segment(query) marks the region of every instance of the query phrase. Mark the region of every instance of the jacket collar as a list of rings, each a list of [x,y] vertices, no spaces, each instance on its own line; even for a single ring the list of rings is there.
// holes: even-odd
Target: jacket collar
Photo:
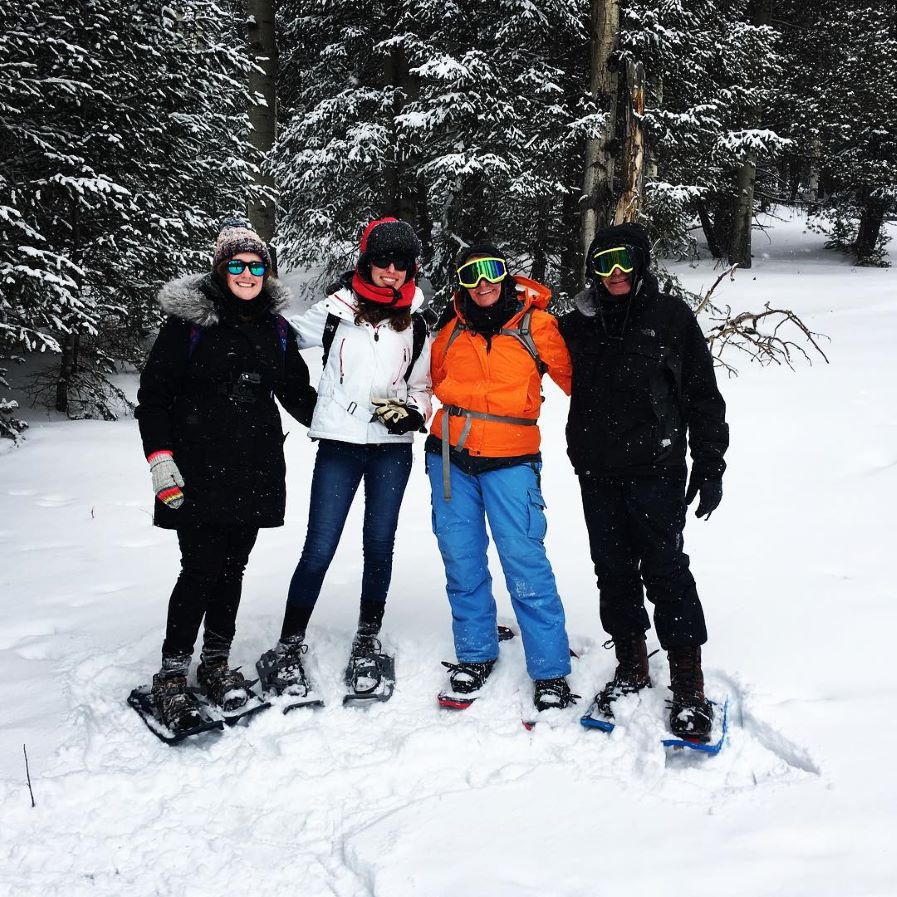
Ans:
[[[219,302],[216,297],[220,295],[220,290],[210,274],[191,275],[171,281],[163,286],[157,294],[157,300],[164,312],[201,327],[213,326],[220,323],[222,314]],[[290,305],[291,293],[288,287],[271,275],[265,283],[264,289],[272,299],[269,311],[273,314],[281,313]]]

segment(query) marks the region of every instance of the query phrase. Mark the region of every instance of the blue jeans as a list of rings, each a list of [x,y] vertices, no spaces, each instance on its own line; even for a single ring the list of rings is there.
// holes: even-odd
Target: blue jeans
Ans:
[[[539,478],[540,464],[522,464],[470,476],[452,465],[450,469],[452,500],[444,500],[440,458],[427,454],[426,465],[432,492],[433,526],[446,571],[448,597],[452,610],[455,651],[460,662],[482,662],[496,659],[499,651],[495,602],[492,592],[492,579],[487,566],[488,539],[485,522],[487,517],[522,637],[528,674],[533,680],[566,676],[571,670],[564,611],[543,542],[547,527]]]
[[[363,569],[361,602],[385,603],[391,577],[394,542],[400,508],[412,465],[411,443],[355,444],[330,440],[320,440],[312,480],[307,534],[301,557],[291,580],[288,596],[288,605],[314,607],[320,593],[325,575],[335,553],[358,485],[364,478],[365,506],[363,530]]]

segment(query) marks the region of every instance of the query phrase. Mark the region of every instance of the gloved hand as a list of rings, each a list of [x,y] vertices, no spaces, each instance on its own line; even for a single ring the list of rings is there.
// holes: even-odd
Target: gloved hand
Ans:
[[[415,408],[397,399],[375,399],[371,401],[375,408],[375,416],[377,421],[385,426],[389,433],[393,435],[403,435],[421,428],[425,422],[421,413]]]
[[[163,450],[155,452],[148,457],[152,479],[153,490],[159,500],[169,507],[177,510],[184,502],[184,495],[180,488],[184,486],[184,481],[170,451]]]
[[[687,506],[691,504],[696,496],[700,493],[700,499],[695,513],[696,517],[708,519],[712,513],[721,503],[723,491],[721,478],[704,480],[692,470],[685,498]]]

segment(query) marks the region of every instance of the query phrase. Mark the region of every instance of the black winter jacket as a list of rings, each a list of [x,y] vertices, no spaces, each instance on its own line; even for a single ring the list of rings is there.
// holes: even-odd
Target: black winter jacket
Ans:
[[[248,320],[232,311],[239,300],[226,301],[221,283],[209,274],[175,280],[161,289],[158,301],[170,316],[163,324],[141,376],[136,414],[146,456],[160,450],[170,450],[184,479],[184,504],[175,510],[155,500],[154,524],[171,529],[201,525],[270,527],[283,525],[286,497],[282,426],[274,395],[294,418],[308,426],[316,397],[291,327],[278,329],[276,314],[289,303],[288,291],[271,277],[263,290],[271,302]],[[286,335],[286,352],[280,340]]]
[[[700,482],[721,478],[725,467],[724,454],[728,446],[728,427],[725,421],[725,403],[717,387],[712,358],[694,314],[683,301],[659,292],[656,277],[645,271],[634,296],[615,298],[591,289],[577,295],[574,310],[560,318],[560,329],[571,355],[573,369],[571,401],[567,427],[568,453],[577,475],[609,476],[681,473],[685,470],[686,433],[692,455],[693,475]]]

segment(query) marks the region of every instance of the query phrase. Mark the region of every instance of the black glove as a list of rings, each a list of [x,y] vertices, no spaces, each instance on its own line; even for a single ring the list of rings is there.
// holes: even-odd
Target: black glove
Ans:
[[[385,426],[389,433],[393,435],[403,435],[419,429],[423,427],[424,419],[421,413],[415,408],[397,399],[378,399],[371,402],[375,407],[375,416],[378,422]]]
[[[695,513],[696,517],[708,519],[712,513],[720,504],[723,492],[721,479],[702,480],[700,476],[693,471],[690,478],[685,498],[687,506],[691,504],[696,496],[700,493],[700,499]]]

